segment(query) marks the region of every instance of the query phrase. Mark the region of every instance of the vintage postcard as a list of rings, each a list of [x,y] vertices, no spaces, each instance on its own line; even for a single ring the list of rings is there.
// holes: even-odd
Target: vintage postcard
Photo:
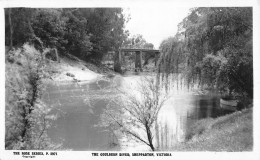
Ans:
[[[259,68],[259,12],[260,3],[256,1],[209,1],[169,1],[149,0],[133,1],[52,1],[6,1],[1,1],[1,62],[2,86],[1,133],[1,147],[0,160],[13,159],[81,159],[132,158],[199,159],[259,159],[259,107],[259,78],[257,73]]]

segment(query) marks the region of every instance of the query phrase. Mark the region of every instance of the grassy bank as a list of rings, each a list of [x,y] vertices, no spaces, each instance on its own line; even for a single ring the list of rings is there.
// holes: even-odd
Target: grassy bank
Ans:
[[[221,117],[214,119],[204,119],[199,121],[190,128],[189,129],[189,133],[187,136],[188,140],[187,141],[177,145],[172,150],[179,151],[227,151],[231,152],[236,151],[253,151],[253,127],[252,108],[244,110],[236,112],[232,114]]]

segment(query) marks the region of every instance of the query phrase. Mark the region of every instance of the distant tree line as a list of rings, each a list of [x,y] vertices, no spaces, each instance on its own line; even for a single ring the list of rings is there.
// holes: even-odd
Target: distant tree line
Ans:
[[[11,47],[23,45],[25,42],[29,42],[34,45],[37,49],[41,50],[44,48],[57,48],[60,54],[64,54],[69,53],[86,60],[92,59],[98,62],[102,58],[103,54],[110,50],[114,50],[120,47],[127,36],[127,32],[124,31],[124,26],[128,18],[123,15],[121,8],[44,8],[5,8],[5,44]]]
[[[160,48],[162,55],[160,58],[160,71],[167,75],[176,71],[177,71],[179,66],[184,66],[183,73],[185,73],[188,84],[195,83],[199,83],[200,85],[218,89],[224,93],[234,96],[239,95],[245,97],[253,98],[253,57],[252,36],[253,32],[252,19],[252,8],[248,7],[221,7],[207,8],[202,7],[191,9],[189,14],[178,26],[178,31],[176,35],[165,40],[161,43]]]
[[[134,48],[149,49],[154,49],[154,45],[153,44],[146,41],[145,38],[140,34],[136,34],[138,35],[134,35],[127,37],[127,38],[123,43],[122,48]]]

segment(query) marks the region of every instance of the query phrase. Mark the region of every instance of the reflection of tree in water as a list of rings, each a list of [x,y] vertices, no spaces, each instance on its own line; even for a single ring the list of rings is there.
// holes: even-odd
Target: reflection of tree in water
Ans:
[[[172,148],[177,142],[181,142],[184,141],[187,118],[188,117],[186,117],[182,115],[177,115],[174,110],[168,110],[165,115],[165,113],[160,115],[156,124],[155,131],[157,136],[156,139],[156,144],[158,149],[163,150],[168,150]]]
[[[220,109],[219,102],[219,98],[216,96],[200,96],[197,101],[196,104],[196,114],[197,120],[206,118],[210,118],[210,117],[214,118],[225,115],[232,112],[229,111],[221,108]]]

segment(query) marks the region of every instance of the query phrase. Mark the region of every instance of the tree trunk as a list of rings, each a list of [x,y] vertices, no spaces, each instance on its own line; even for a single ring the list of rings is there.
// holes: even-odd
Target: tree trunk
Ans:
[[[37,47],[35,48],[40,50],[41,57],[41,61],[43,64],[44,60],[44,55],[43,54],[44,48],[43,43],[41,39],[35,35],[33,28],[32,28],[30,19],[28,19],[28,26],[31,33],[30,33],[32,37],[35,41],[35,45],[36,43],[39,47],[38,49]]]
[[[10,49],[14,48],[13,47],[13,29],[11,17],[11,8],[9,8],[8,12],[9,10],[8,15],[9,20],[10,32]]]
[[[147,136],[149,143],[150,149],[151,147],[152,151],[155,151],[155,149],[153,145],[152,138],[152,134],[150,129],[148,125],[149,124],[145,124]]]

